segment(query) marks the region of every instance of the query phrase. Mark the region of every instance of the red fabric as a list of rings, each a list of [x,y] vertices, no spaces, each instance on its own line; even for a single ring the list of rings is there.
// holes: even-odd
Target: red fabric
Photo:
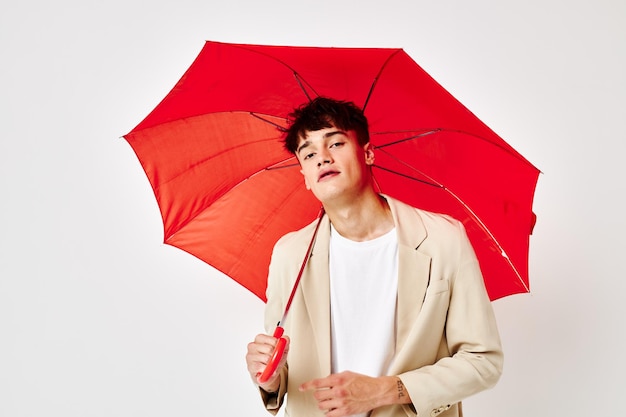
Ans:
[[[377,147],[374,176],[382,192],[421,208],[449,214],[463,221],[479,258],[491,300],[529,290],[528,261],[529,235],[533,226],[532,200],[539,171],[424,72],[403,50],[378,48],[324,48],[245,45],[207,42],[198,57],[165,99],[125,137],[135,151],[151,183],[163,217],[165,242],[191,253],[225,273],[265,301],[266,274],[273,245],[280,236],[313,221],[321,206],[305,188],[295,160],[282,147],[282,135],[275,125],[284,127],[286,115],[295,107],[318,95],[353,101],[364,108],[370,124],[372,143]]]

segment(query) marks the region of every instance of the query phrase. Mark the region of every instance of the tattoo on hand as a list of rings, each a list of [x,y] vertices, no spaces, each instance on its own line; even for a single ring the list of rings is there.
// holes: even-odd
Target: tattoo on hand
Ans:
[[[405,396],[404,390],[404,386],[401,380],[398,380],[397,382],[398,398],[401,398]]]

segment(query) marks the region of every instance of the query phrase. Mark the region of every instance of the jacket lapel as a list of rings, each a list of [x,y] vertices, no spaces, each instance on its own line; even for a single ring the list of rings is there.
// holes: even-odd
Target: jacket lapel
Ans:
[[[427,236],[426,230],[421,219],[415,209],[390,198],[386,197],[392,212],[398,236],[398,294],[396,310],[396,358],[403,347],[417,318],[422,306],[429,280],[431,260],[429,256],[419,252],[417,249]]]

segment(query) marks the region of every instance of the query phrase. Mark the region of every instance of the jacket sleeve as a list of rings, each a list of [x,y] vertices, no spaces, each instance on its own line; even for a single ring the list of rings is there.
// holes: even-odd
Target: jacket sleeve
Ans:
[[[441,345],[435,363],[425,366],[398,375],[411,396],[413,406],[404,406],[407,416],[437,416],[465,398],[495,385],[502,373],[503,355],[499,335],[493,310],[485,288],[483,279],[475,253],[461,223],[457,223],[455,239],[442,243],[453,248],[450,252],[441,252],[450,258],[442,261],[456,263],[443,278],[448,281],[448,291],[434,296],[447,296],[448,309]],[[433,281],[442,277],[431,277],[431,286]],[[433,264],[441,261],[433,259]]]
[[[272,415],[276,415],[280,409],[284,401],[287,387],[287,379],[288,373],[287,369],[281,370],[281,379],[279,389],[276,393],[270,393],[266,391],[259,387],[259,389],[263,403],[267,411],[269,411]]]

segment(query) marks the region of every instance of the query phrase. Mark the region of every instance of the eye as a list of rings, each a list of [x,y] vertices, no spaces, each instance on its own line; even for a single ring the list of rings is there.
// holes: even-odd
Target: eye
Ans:
[[[330,146],[331,148],[336,147],[340,147],[344,145],[345,143],[346,142],[338,141],[337,142],[333,142]]]
[[[305,160],[309,159],[315,155],[314,153],[307,153],[309,154],[305,154],[303,158],[303,160]]]

